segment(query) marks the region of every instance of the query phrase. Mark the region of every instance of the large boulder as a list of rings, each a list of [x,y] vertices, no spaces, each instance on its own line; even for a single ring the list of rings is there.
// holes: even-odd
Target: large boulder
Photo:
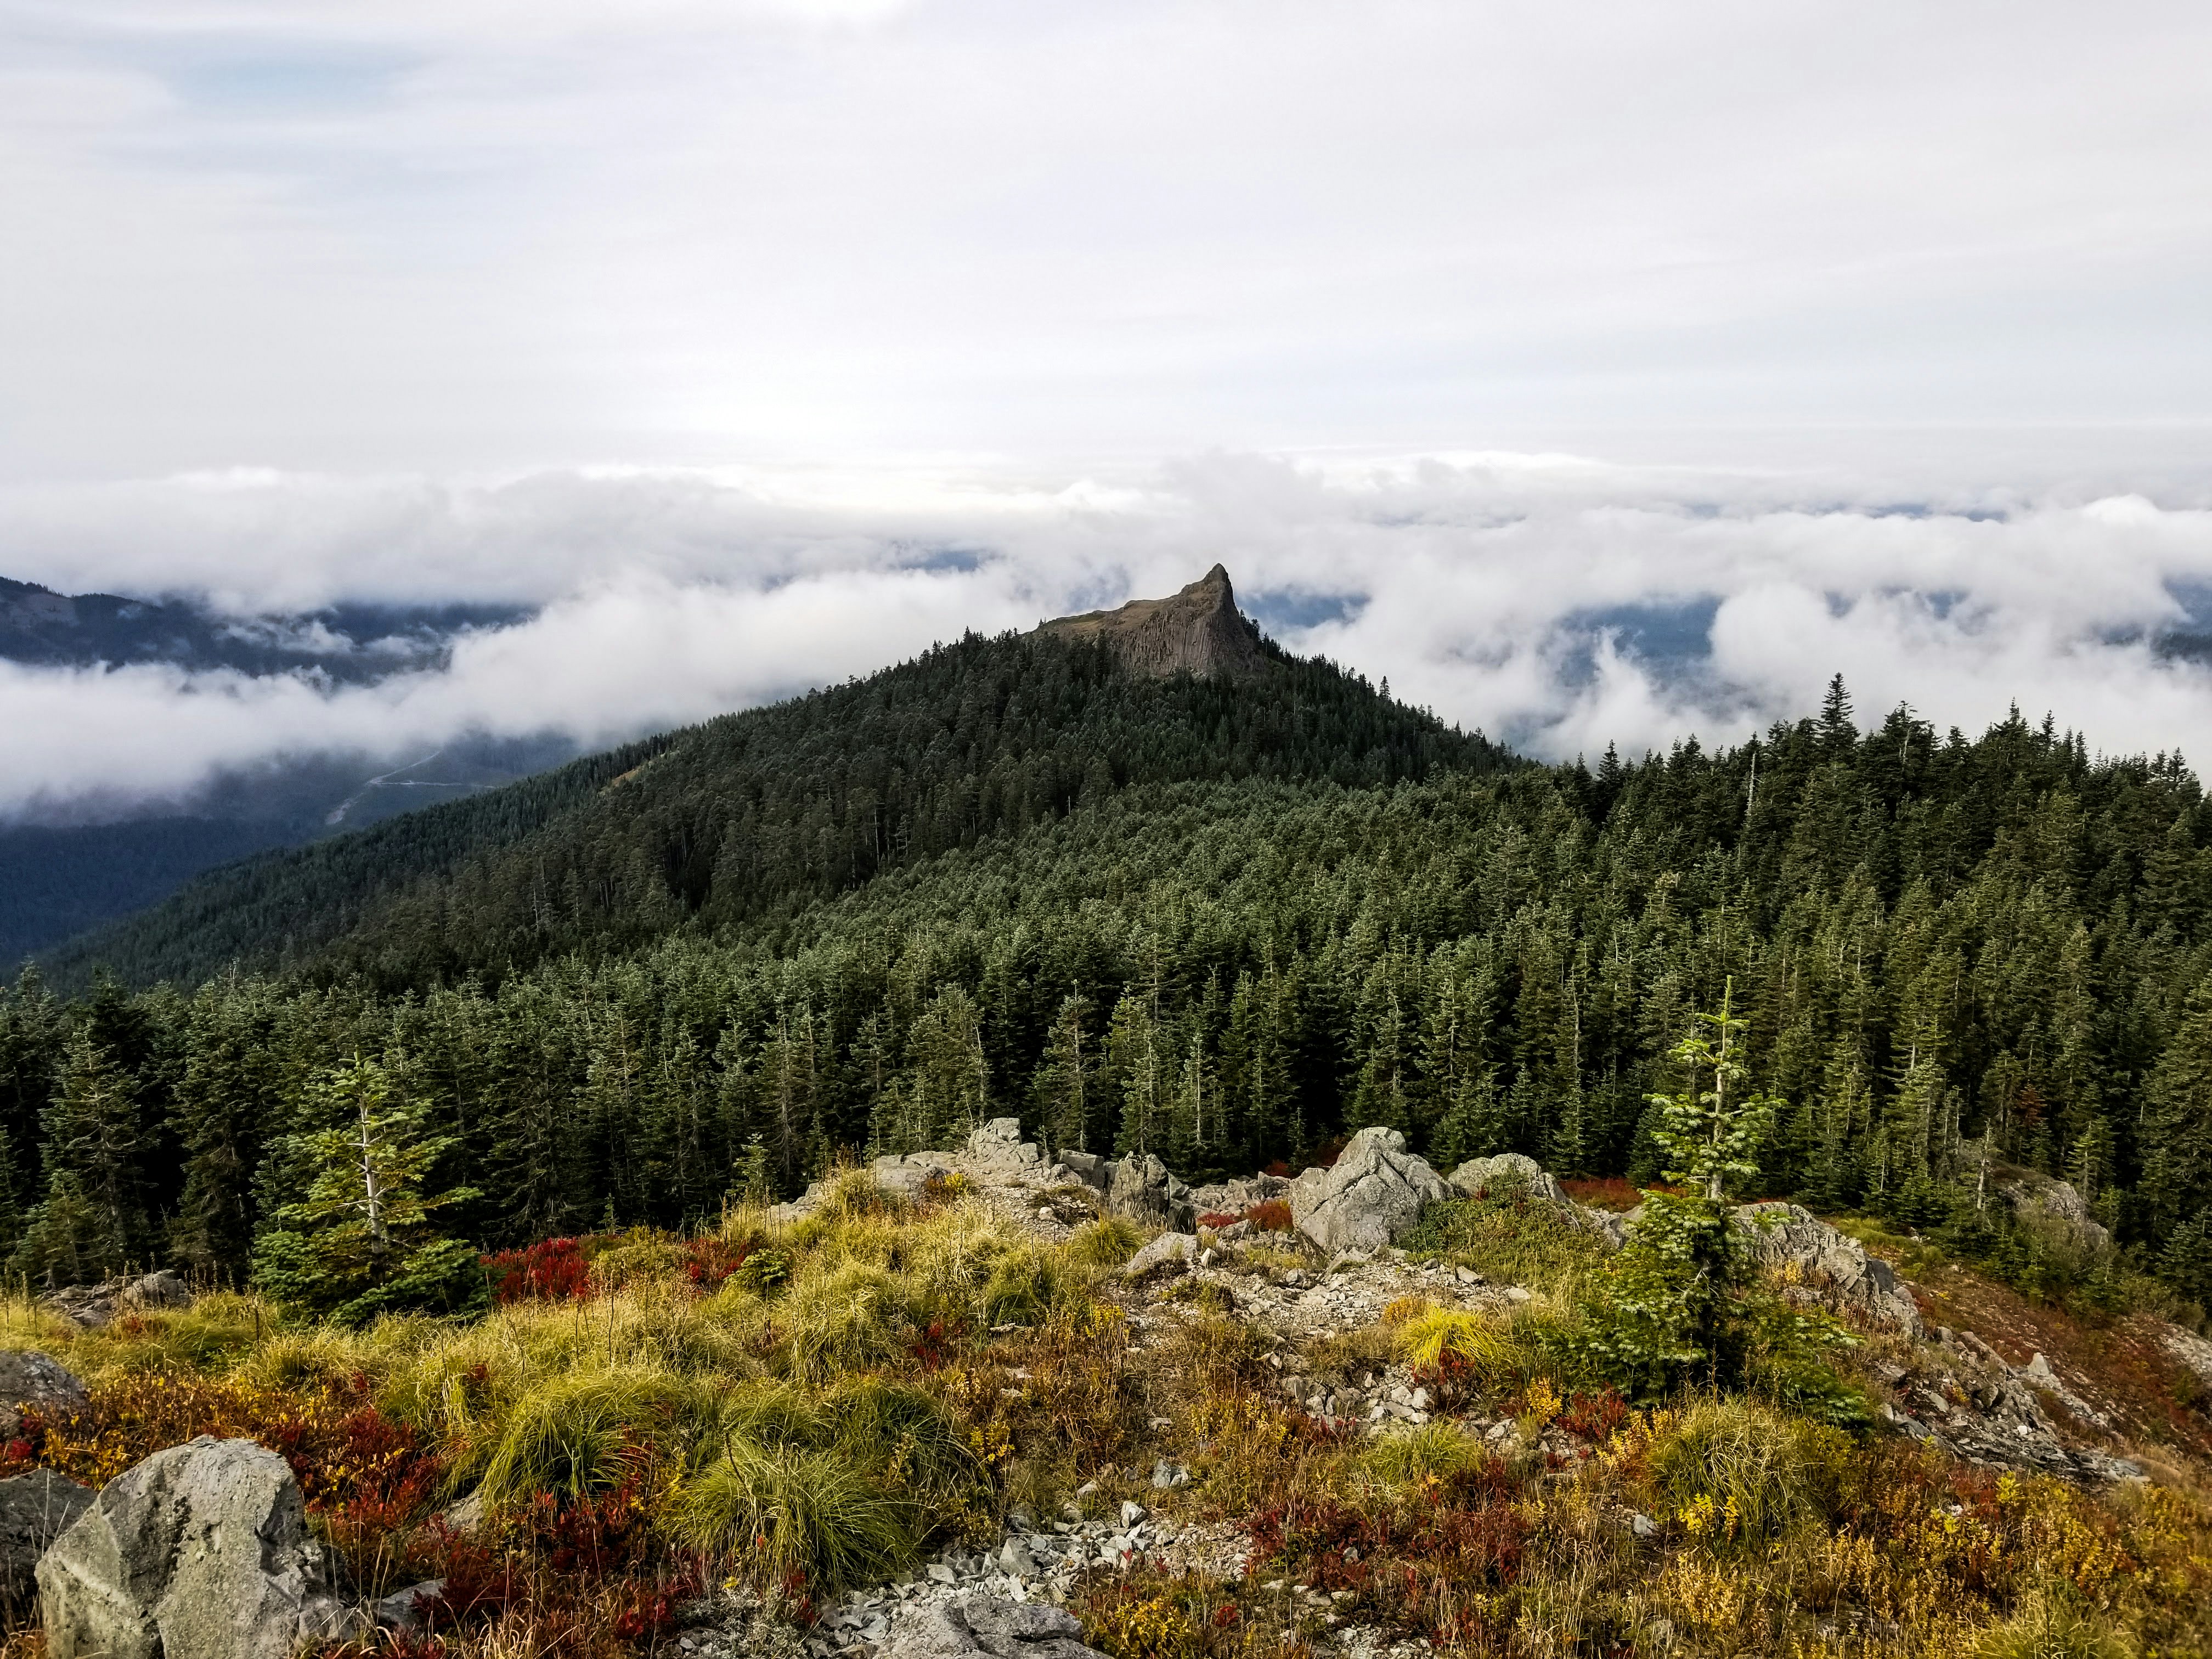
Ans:
[[[1109,1212],[1147,1225],[1188,1232],[1194,1228],[1196,1212],[1188,1186],[1166,1169],[1156,1155],[1129,1155],[1112,1165],[1105,1204]]]
[[[1737,1206],[1733,1214],[1747,1252],[1761,1267],[1778,1273],[1863,1314],[1872,1322],[1915,1336],[1922,1325],[1917,1305],[1887,1264],[1869,1255],[1857,1242],[1793,1203],[1771,1201]]]
[[[1295,1225],[1326,1252],[1372,1252],[1389,1245],[1412,1228],[1426,1203],[1455,1198],[1457,1190],[1422,1158],[1407,1152],[1403,1134],[1395,1129],[1378,1127],[1359,1131],[1329,1170],[1310,1169],[1292,1182],[1288,1196]]]
[[[1576,1207],[1555,1177],[1526,1155],[1509,1152],[1465,1161],[1450,1174],[1449,1184],[1470,1197],[1504,1197],[1516,1194],[1565,1208]]]
[[[26,1623],[33,1611],[36,1595],[35,1566],[46,1550],[94,1500],[94,1492],[50,1470],[40,1468],[0,1482],[0,1617],[9,1628]]]
[[[90,1402],[83,1384],[65,1367],[46,1353],[27,1350],[0,1350],[0,1438],[13,1438],[21,1428],[21,1410],[29,1408],[48,1416],[70,1414],[88,1408]]]
[[[1002,1601],[981,1593],[971,1593],[944,1601],[907,1605],[899,1609],[883,1643],[876,1649],[876,1659],[1104,1659],[1081,1641],[1081,1626],[1072,1614],[1048,1604]]]
[[[283,1457],[252,1442],[202,1437],[149,1456],[110,1484],[46,1552],[36,1568],[48,1659],[286,1659],[303,1640],[346,1639],[365,1632],[367,1620],[337,1595],[330,1565],[307,1528],[301,1489]]]

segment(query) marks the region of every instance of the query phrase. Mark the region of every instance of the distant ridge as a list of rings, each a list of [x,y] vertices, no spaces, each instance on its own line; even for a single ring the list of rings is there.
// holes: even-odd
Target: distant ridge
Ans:
[[[1161,678],[1185,671],[1199,677],[1246,678],[1264,672],[1271,661],[1257,628],[1237,609],[1231,580],[1224,566],[1217,562],[1203,577],[1167,599],[1133,600],[1116,609],[1060,618],[1043,623],[1039,632],[1079,641],[1103,641],[1130,672]]]

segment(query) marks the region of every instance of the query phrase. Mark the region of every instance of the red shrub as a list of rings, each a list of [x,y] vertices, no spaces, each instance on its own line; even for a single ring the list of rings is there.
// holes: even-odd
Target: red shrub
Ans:
[[[1600,1178],[1563,1178],[1559,1184],[1571,1198],[1588,1206],[1623,1213],[1638,1206],[1643,1201],[1642,1194],[1632,1182],[1620,1177]]]
[[[909,1353],[925,1371],[935,1371],[946,1364],[966,1334],[964,1328],[960,1322],[933,1319],[908,1346]]]
[[[1235,1224],[1241,1218],[1234,1213],[1217,1211],[1206,1212],[1197,1217],[1196,1225],[1218,1231]]]
[[[1595,1444],[1609,1440],[1625,1424],[1630,1413],[1626,1402],[1616,1391],[1607,1389],[1595,1395],[1577,1393],[1559,1421],[1571,1433]]]
[[[1264,1231],[1287,1232],[1293,1229],[1294,1224],[1291,1208],[1287,1202],[1280,1200],[1269,1200],[1252,1206],[1246,1212],[1243,1218],[1249,1221],[1256,1230]]]
[[[598,1243],[598,1237],[569,1237],[550,1238],[524,1248],[503,1251],[480,1258],[490,1281],[495,1303],[504,1305],[526,1300],[562,1301],[584,1299],[589,1283],[590,1244]]]
[[[742,1266],[751,1252],[751,1244],[736,1245],[715,1235],[690,1240],[685,1245],[682,1267],[689,1282],[709,1292],[717,1289]]]

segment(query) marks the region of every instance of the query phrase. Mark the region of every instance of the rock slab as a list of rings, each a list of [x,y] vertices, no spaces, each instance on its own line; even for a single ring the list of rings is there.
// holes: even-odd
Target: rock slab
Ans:
[[[968,1594],[944,1602],[902,1607],[877,1651],[877,1659],[1104,1659],[1080,1640],[1081,1626],[1073,1617],[1060,1608],[1038,1603],[1007,1601],[981,1594]]]
[[[35,1608],[37,1563],[54,1540],[74,1523],[95,1498],[94,1492],[50,1470],[42,1468],[0,1482],[0,1614],[11,1627],[27,1623]]]
[[[1325,1251],[1370,1253],[1388,1247],[1412,1228],[1425,1204],[1457,1197],[1457,1190],[1423,1159],[1408,1152],[1401,1132],[1377,1126],[1356,1133],[1332,1169],[1309,1169],[1291,1183],[1289,1196],[1294,1224]]]
[[[285,1659],[304,1640],[351,1637],[367,1620],[337,1595],[321,1548],[308,1536],[301,1489],[283,1457],[252,1442],[204,1437],[154,1455],[112,1482],[52,1545],[35,1569],[49,1659]]]
[[[1765,1268],[1794,1271],[1817,1289],[1823,1288],[1876,1323],[1916,1336],[1922,1328],[1917,1306],[1887,1264],[1869,1255],[1857,1242],[1793,1203],[1772,1201],[1738,1206],[1733,1214],[1749,1255]]]

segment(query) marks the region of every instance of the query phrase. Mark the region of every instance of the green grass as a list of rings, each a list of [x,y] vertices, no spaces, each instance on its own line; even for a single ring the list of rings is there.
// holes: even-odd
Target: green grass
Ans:
[[[1508,1197],[1443,1200],[1428,1205],[1402,1245],[1419,1260],[1438,1259],[1470,1267],[1495,1282],[1521,1285],[1564,1300],[1609,1254],[1599,1238],[1548,1204]]]

